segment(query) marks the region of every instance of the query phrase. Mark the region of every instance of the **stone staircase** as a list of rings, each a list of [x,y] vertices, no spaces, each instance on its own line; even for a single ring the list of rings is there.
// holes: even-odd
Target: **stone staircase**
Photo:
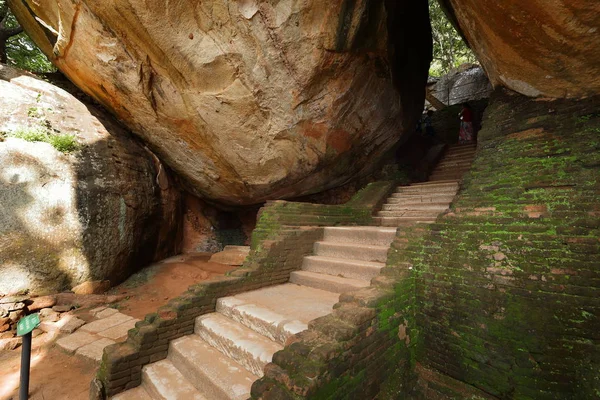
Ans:
[[[475,156],[476,144],[451,145],[441,160],[433,171],[428,182],[413,184],[409,186],[400,186],[388,199],[375,218],[376,222],[382,226],[400,226],[418,223],[431,223],[435,221],[439,214],[447,210],[458,190],[460,180],[465,172],[468,171]]]
[[[143,367],[141,386],[114,396],[114,400],[181,400],[196,399],[200,400],[247,399],[253,382],[263,375],[263,367],[271,361],[273,354],[282,348],[289,337],[308,328],[309,321],[330,313],[340,294],[346,291],[369,286],[372,278],[376,276],[385,265],[388,249],[396,234],[396,228],[374,227],[325,227],[323,241],[315,243],[313,256],[304,257],[302,270],[291,273],[290,283],[274,286],[223,298],[217,299],[216,312],[198,317],[195,323],[195,334],[183,337],[170,342],[167,358]]]
[[[437,165],[430,175],[429,182],[455,180],[460,180],[464,174],[469,170],[475,156],[477,144],[473,143],[474,144],[462,144],[449,146],[441,161]]]

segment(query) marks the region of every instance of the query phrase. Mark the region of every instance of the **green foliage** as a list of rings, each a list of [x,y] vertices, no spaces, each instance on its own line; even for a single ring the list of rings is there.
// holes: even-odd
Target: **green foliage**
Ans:
[[[19,126],[13,131],[8,134],[8,136],[16,138],[22,139],[29,142],[48,142],[48,136],[47,132],[45,128],[41,126],[27,127],[29,126]]]
[[[25,32],[12,36],[6,40],[6,50],[7,64],[26,70],[37,73],[55,72],[56,68],[31,40]],[[9,30],[20,27],[18,22],[10,10],[8,10],[4,22],[4,29]],[[0,0],[0,11],[7,10],[6,0]]]
[[[37,73],[42,73],[55,72],[56,68],[25,33],[20,34],[12,37],[7,41],[7,55],[9,65],[13,65],[18,68]]]
[[[54,147],[54,148],[63,153],[68,153],[78,149],[78,144],[74,135],[55,133],[51,131],[47,128],[41,125],[35,126],[20,126],[13,131],[8,133],[7,136],[22,139],[29,142],[43,142],[48,143]]]
[[[28,117],[33,121],[33,125],[21,125],[11,132],[5,133],[2,135],[22,139],[31,142],[43,142],[48,143],[62,153],[68,153],[77,150],[79,146],[74,135],[68,134],[63,134],[59,131],[53,128],[50,122],[46,117],[44,109],[40,107],[33,106],[28,108],[27,113]],[[41,99],[41,92],[36,98],[36,103],[39,103]],[[49,107],[46,111],[52,111]]]
[[[440,76],[445,74],[464,63],[476,63],[477,59],[471,50],[463,40],[447,17],[437,0],[428,0],[429,4],[433,38],[433,60],[431,65],[429,74],[432,76]]]
[[[49,137],[49,142],[54,148],[63,153],[66,153],[74,151],[79,147],[77,143],[74,135],[64,134],[50,134]]]

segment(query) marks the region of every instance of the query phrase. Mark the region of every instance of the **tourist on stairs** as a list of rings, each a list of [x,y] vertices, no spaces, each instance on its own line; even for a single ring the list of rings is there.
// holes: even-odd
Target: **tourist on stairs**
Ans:
[[[461,121],[459,135],[459,144],[469,143],[473,141],[474,132],[473,123],[473,113],[469,104],[465,102],[461,111],[459,114]]]

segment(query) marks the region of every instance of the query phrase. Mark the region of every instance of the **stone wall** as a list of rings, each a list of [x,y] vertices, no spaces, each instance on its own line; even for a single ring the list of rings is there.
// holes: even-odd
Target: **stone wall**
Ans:
[[[488,107],[479,139],[478,153],[471,171],[465,178],[452,212],[434,224],[420,251],[413,254],[416,277],[416,322],[419,333],[417,360],[422,366],[418,396],[429,399],[466,398],[466,390],[478,389],[491,398],[550,399],[592,399],[600,394],[600,347],[598,343],[600,299],[600,151],[600,99],[594,98],[576,102],[534,100],[508,92],[496,92]]]

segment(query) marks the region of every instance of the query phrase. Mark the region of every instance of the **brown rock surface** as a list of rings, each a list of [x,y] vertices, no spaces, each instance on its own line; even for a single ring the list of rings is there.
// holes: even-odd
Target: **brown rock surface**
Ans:
[[[193,194],[228,204],[253,204],[268,199],[293,197],[336,187],[377,167],[377,162],[399,139],[405,130],[412,130],[421,102],[430,57],[426,2],[336,1],[205,1],[151,2],[131,0],[75,2],[71,0],[23,1],[8,1],[30,36],[52,60],[77,86],[104,104],[156,151],[183,179]],[[404,38],[410,30],[411,40]]]
[[[208,262],[212,262],[217,263],[234,266],[238,266],[242,265],[244,261],[249,254],[250,250],[250,246],[236,246],[228,245],[220,252],[213,254]]]
[[[73,293],[80,295],[99,294],[106,292],[111,286],[110,281],[106,280],[102,281],[87,281],[80,284],[72,288]]]
[[[160,186],[157,177],[162,169],[155,165],[155,157],[130,138],[127,132],[107,115],[92,106],[84,104],[62,89],[14,69],[0,65],[0,116],[0,132],[7,132],[9,136],[0,144],[0,289],[0,294],[27,290],[34,295],[58,292],[88,280],[108,279],[114,282],[119,282],[144,265],[173,253],[176,247],[179,195],[176,191]],[[53,131],[72,135],[78,143],[78,151],[63,154],[47,143],[26,141],[10,137],[10,133],[19,130],[35,130],[41,127]]]
[[[28,311],[31,313],[43,309],[53,307],[57,301],[56,296],[42,296],[40,297],[32,298],[26,301]]]
[[[596,0],[511,0],[491,1],[469,0],[440,0],[451,9],[465,36],[480,60],[494,85],[502,85],[527,96],[578,97],[600,93],[600,3]]]

